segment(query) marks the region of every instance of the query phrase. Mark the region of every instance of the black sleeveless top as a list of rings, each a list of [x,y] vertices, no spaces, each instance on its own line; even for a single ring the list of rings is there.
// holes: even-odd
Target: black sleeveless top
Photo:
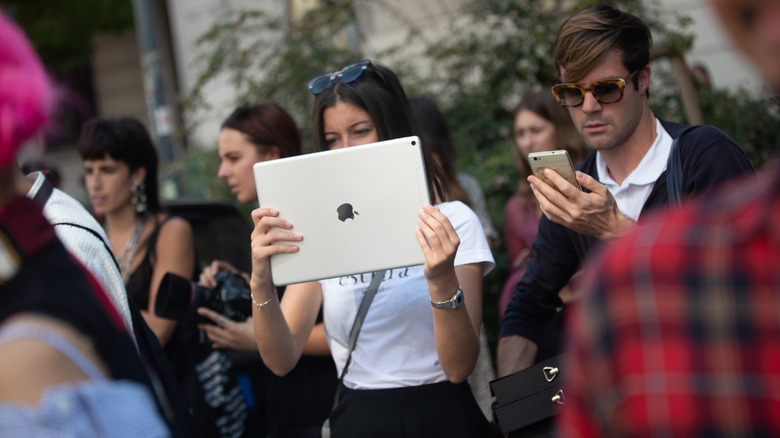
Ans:
[[[162,227],[172,216],[166,216],[160,223],[156,224],[155,228],[149,237],[146,246],[146,252],[140,264],[130,275],[126,284],[127,297],[134,302],[139,309],[152,312],[154,310],[149,308],[149,295],[153,270],[153,265],[152,260],[155,256],[155,250],[160,231]]]

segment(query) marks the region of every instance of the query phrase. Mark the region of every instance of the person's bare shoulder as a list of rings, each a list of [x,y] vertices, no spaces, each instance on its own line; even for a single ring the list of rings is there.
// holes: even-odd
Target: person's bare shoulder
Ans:
[[[190,223],[186,219],[175,216],[167,219],[162,225],[160,229],[159,236],[159,241],[167,241],[170,239],[176,239],[174,240],[185,239],[192,240],[193,236],[193,229]]]

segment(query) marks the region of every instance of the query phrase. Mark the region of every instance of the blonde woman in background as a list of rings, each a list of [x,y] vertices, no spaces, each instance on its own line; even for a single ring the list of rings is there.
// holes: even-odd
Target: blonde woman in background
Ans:
[[[515,285],[525,273],[526,266],[534,255],[532,245],[536,237],[541,210],[526,178],[532,173],[528,159],[529,153],[563,149],[567,150],[575,167],[587,154],[587,149],[584,141],[573,124],[567,111],[559,105],[548,90],[528,92],[521,100],[515,109],[513,123],[513,138],[515,161],[520,174],[516,193],[508,201],[505,208],[505,235],[511,271],[502,289],[499,304],[499,321],[503,318],[504,312],[512,294]],[[545,328],[545,348],[541,348],[536,361],[556,354],[559,348],[562,313]],[[560,293],[565,303],[571,292],[571,287],[566,287]]]

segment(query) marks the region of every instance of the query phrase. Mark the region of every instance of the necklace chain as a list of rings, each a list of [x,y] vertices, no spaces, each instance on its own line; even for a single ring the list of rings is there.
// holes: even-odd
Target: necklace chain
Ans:
[[[126,284],[130,274],[130,266],[131,264],[137,249],[139,239],[144,227],[144,221],[140,216],[136,221],[133,233],[125,246],[123,247],[118,256],[118,261],[122,278]]]

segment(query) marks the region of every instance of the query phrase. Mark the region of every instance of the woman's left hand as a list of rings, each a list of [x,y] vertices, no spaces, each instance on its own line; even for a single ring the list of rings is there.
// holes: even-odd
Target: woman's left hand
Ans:
[[[416,235],[425,257],[424,275],[428,281],[433,282],[455,275],[454,266],[454,260],[460,241],[454,228],[447,217],[436,207],[426,204],[418,213],[419,220]]]
[[[204,307],[200,307],[196,310],[198,314],[211,320],[215,324],[199,324],[198,327],[206,331],[208,337],[212,342],[212,348],[225,348],[237,350],[252,351],[257,351],[257,344],[253,328],[253,322],[251,317],[241,322],[231,320],[210,309]]]

